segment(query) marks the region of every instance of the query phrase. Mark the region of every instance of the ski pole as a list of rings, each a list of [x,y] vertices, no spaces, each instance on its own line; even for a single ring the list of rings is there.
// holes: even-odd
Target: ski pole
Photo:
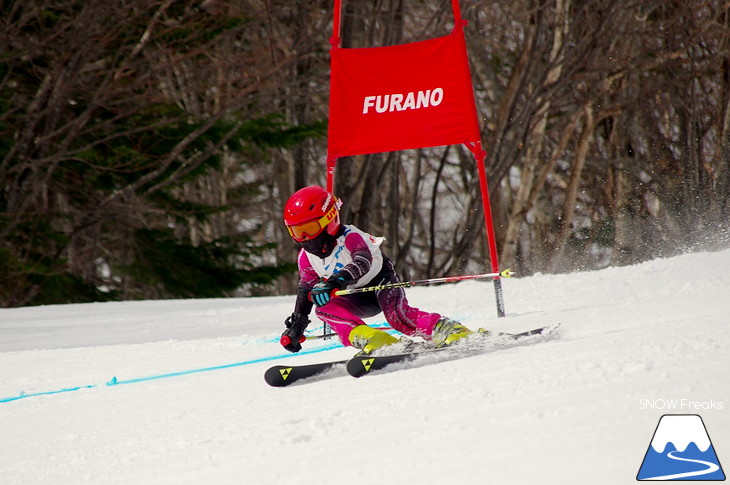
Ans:
[[[321,334],[317,335],[305,335],[305,340],[328,339],[339,336],[336,332],[330,331],[326,331]],[[386,331],[393,330],[393,328],[389,326],[378,326],[373,328],[380,330]],[[288,345],[288,342],[284,343]]]
[[[428,279],[412,281],[392,283],[369,287],[346,289],[334,291],[334,295],[338,296],[397,288],[410,287],[420,285],[427,285],[447,283],[452,283],[466,280],[477,279],[485,279],[502,277],[507,278],[511,277],[514,273],[508,269],[501,271],[502,272],[471,275],[454,276]]]

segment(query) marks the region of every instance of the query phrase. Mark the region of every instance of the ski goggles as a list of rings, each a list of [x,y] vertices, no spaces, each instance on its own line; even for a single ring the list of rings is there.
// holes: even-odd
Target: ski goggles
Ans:
[[[316,238],[337,216],[338,212],[338,205],[336,202],[330,210],[329,210],[320,218],[293,225],[287,225],[287,228],[291,237],[299,242]]]

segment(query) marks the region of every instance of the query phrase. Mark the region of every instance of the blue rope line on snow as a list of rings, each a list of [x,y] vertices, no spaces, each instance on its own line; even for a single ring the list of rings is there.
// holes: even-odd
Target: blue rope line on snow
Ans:
[[[229,364],[169,373],[138,378],[122,380],[114,377],[105,384],[106,387],[124,384],[131,384],[198,373],[238,367],[248,365],[292,357],[296,355],[306,355],[318,353],[335,349],[341,347],[340,342],[335,342],[321,348],[298,352],[297,354],[282,354]],[[99,387],[97,384],[92,384],[49,391],[30,393],[21,391],[17,396],[0,398],[0,403],[5,403],[15,401],[26,398],[70,392],[76,391],[82,389],[89,389]]]

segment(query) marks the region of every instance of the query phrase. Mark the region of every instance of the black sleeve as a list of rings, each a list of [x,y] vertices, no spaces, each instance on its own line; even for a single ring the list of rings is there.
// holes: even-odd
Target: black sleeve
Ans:
[[[309,295],[310,289],[299,286],[296,299],[294,313],[300,313],[304,315],[309,315],[311,312],[313,306],[313,302],[309,299]]]

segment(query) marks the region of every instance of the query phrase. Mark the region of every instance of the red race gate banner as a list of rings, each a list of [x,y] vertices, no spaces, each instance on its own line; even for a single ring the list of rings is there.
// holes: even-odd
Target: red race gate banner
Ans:
[[[333,36],[331,40],[330,60],[331,66],[327,169],[327,190],[333,191],[336,159],[346,156],[458,144],[464,144],[473,154],[477,163],[492,271],[499,275],[499,266],[484,162],[486,154],[482,147],[463,28],[466,22],[462,20],[458,0],[451,0],[454,17],[454,29],[450,35],[420,42],[385,47],[365,48],[340,48],[340,17],[342,0],[334,0]],[[494,282],[498,317],[505,317],[504,304],[500,278],[496,275]]]
[[[345,156],[475,142],[480,141],[480,135],[463,30],[460,25],[450,35],[418,42],[385,47],[365,48],[332,48],[331,53],[331,68],[328,149],[328,160]]]

